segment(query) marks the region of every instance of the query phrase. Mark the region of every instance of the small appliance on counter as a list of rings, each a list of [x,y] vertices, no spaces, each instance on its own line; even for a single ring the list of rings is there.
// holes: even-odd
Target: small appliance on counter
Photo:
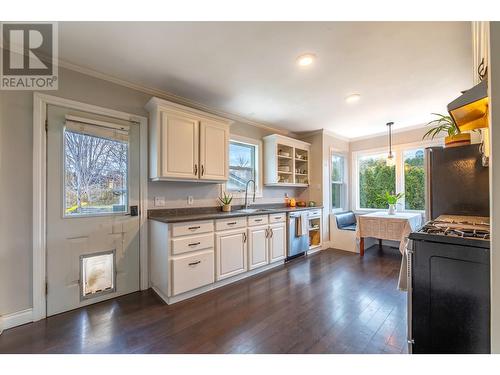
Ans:
[[[480,353],[490,353],[490,226],[488,217],[472,216],[442,215],[424,225],[419,231],[410,234],[407,251],[408,255],[408,335],[409,353],[431,354],[446,353],[451,354]]]

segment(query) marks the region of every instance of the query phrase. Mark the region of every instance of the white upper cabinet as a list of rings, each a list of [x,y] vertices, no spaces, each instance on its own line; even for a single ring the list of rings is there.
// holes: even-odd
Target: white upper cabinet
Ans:
[[[161,176],[166,177],[188,179],[197,178],[198,174],[199,150],[199,122],[196,118],[172,112],[161,112],[161,158],[160,162],[161,168]]]
[[[145,107],[150,112],[149,127],[149,150],[150,156],[149,160],[150,178],[154,180],[181,180],[213,182],[227,181],[228,177],[229,129],[231,121],[211,114],[156,98],[152,98]]]
[[[228,176],[229,130],[227,124],[218,122],[202,120],[200,124],[200,178],[206,180],[227,180]]]
[[[264,180],[265,185],[272,186],[296,186],[305,187],[309,185],[310,177],[309,171],[310,169],[310,144],[302,141],[276,134],[263,137],[264,143],[265,175]]]

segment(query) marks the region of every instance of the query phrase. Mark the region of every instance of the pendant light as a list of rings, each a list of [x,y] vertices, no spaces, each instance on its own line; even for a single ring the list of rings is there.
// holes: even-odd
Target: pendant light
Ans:
[[[395,164],[395,158],[393,153],[392,152],[392,126],[394,123],[392,122],[388,122],[386,125],[388,126],[389,142],[389,151],[388,155],[386,159],[386,165],[389,166],[394,166]]]

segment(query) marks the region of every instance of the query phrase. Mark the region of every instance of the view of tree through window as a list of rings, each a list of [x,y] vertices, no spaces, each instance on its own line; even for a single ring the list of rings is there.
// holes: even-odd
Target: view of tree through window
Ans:
[[[71,131],[65,129],[64,136],[65,166],[64,170],[65,176],[65,214],[70,216],[74,215],[97,214],[119,212],[126,212],[128,208],[127,186],[128,142],[124,142]]]
[[[229,178],[226,187],[227,191],[244,191],[247,183],[251,179],[255,180],[256,174],[256,150],[257,146],[249,144],[233,141],[231,141],[229,151]]]
[[[416,150],[404,151],[404,164],[405,208],[412,210],[425,210],[425,185],[424,162],[424,152],[421,148]]]
[[[360,208],[387,208],[387,205],[382,197],[387,192],[392,193],[396,191],[396,178],[395,174],[396,170],[395,166],[386,166],[386,155],[382,154],[378,155],[366,156],[361,157],[358,162],[359,174],[359,200]]]
[[[344,185],[344,156],[334,154],[332,157],[332,208],[337,209],[342,207],[342,200]]]

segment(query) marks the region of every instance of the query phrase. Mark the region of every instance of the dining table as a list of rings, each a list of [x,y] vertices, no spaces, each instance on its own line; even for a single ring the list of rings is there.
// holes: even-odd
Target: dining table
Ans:
[[[419,229],[422,224],[423,218],[421,212],[398,212],[391,214],[387,211],[379,211],[371,213],[365,214],[358,216],[357,237],[359,240],[360,256],[364,256],[365,248],[364,240],[369,237],[374,238],[379,240],[380,247],[383,240],[399,241],[399,249],[402,255],[404,253],[405,241],[409,234],[414,231]]]

